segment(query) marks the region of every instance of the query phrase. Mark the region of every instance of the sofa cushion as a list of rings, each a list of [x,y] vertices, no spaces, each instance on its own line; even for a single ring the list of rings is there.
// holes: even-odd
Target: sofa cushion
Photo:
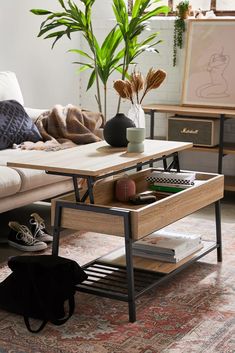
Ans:
[[[51,175],[46,174],[44,171],[40,170],[27,169],[19,168],[12,168],[13,171],[17,172],[17,173],[21,180],[21,186],[19,191],[21,192],[48,185],[65,180],[68,180],[68,177],[57,176]],[[8,162],[12,161],[16,161],[20,155],[24,154],[28,154],[32,156],[32,159],[35,158],[35,151],[29,151],[17,149],[8,149],[0,151],[0,166],[6,166]],[[46,151],[45,154],[46,156]]]
[[[21,185],[20,192],[22,192],[34,189],[40,187],[59,182],[63,180],[68,180],[68,177],[62,177],[53,175],[49,175],[44,172],[45,171],[39,170],[27,169],[19,168],[15,168],[15,170],[19,173],[21,180]]]
[[[2,71],[4,72],[0,72],[0,101],[5,100],[13,99],[17,101],[21,104],[24,105],[23,95],[22,94],[18,81],[14,72],[6,71]]]
[[[36,126],[33,121],[29,117],[20,103],[14,100],[8,100],[4,101],[0,101],[0,150],[10,147],[14,144],[19,144],[25,141],[29,141],[36,142],[42,139],[40,134]]]
[[[43,113],[49,109],[44,109],[30,108],[24,107],[25,110],[29,117],[35,122],[39,116]]]
[[[20,190],[21,186],[21,179],[19,175],[15,170],[8,167],[0,166],[0,198],[15,194],[16,193]]]

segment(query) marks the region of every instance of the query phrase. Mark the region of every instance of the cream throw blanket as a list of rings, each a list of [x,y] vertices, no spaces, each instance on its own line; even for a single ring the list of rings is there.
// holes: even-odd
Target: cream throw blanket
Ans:
[[[85,144],[100,141],[100,138],[95,134],[96,130],[103,126],[103,119],[102,114],[80,109],[77,107],[70,104],[66,106],[55,105],[52,110],[44,112],[43,114],[39,116],[35,123],[43,139],[44,140],[34,143],[27,140],[18,146],[14,146],[20,148],[30,150],[34,149],[39,150],[58,150],[73,147],[77,145]]]

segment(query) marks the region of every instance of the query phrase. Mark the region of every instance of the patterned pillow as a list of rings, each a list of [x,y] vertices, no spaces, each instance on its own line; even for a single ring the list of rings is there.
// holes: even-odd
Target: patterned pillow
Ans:
[[[14,143],[19,144],[25,141],[38,142],[36,141],[43,140],[36,126],[31,119],[27,114],[24,109],[22,105],[18,102],[14,100],[6,100],[4,101],[0,101],[0,150],[2,150],[11,147]]]

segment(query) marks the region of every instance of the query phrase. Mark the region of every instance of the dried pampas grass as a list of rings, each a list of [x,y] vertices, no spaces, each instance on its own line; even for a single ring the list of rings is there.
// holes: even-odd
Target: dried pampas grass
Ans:
[[[160,69],[159,70],[155,70],[152,68],[151,68],[148,73],[145,80],[145,89],[142,97],[140,101],[140,105],[141,104],[145,96],[150,90],[158,88],[162,83],[165,79],[166,75],[166,72]]]
[[[116,80],[113,86],[121,98],[125,99],[129,99],[133,104],[135,100],[134,97],[135,94],[137,104],[141,104],[143,100],[146,95],[150,90],[158,88],[162,83],[165,79],[166,75],[165,71],[160,69],[155,71],[152,67],[148,72],[145,80],[143,76],[140,72],[134,70],[130,77],[130,80]],[[143,94],[141,99],[139,99],[139,94],[141,90],[144,90]]]
[[[120,97],[124,99],[129,99],[133,104],[133,91],[131,83],[127,80],[128,81],[120,80],[116,80],[114,83],[114,87],[115,89],[118,93]]]

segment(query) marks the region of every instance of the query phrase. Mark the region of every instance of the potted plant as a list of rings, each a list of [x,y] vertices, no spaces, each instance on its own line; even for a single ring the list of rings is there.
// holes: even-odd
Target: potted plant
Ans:
[[[156,7],[155,9],[149,10],[152,0],[141,0],[135,1],[131,14],[129,15],[126,4],[124,0],[113,0],[113,9],[116,19],[116,23],[112,30],[108,33],[102,44],[99,44],[93,29],[92,18],[92,7],[96,0],[58,0],[62,8],[61,12],[57,12],[41,9],[31,9],[32,14],[47,16],[45,20],[42,22],[38,36],[42,36],[46,39],[50,38],[54,39],[52,48],[58,40],[64,36],[71,37],[72,32],[81,32],[87,43],[89,48],[87,52],[79,49],[73,49],[69,51],[77,54],[85,59],[84,60],[75,62],[80,65],[80,71],[91,70],[91,74],[87,86],[87,90],[96,82],[96,93],[95,97],[100,111],[106,120],[107,102],[107,83],[110,76],[117,69],[122,75],[124,79],[128,74],[129,65],[133,63],[139,55],[148,50],[158,52],[156,47],[161,41],[156,39],[158,32],[151,33],[143,39],[139,39],[139,37],[148,25],[148,19],[161,13],[167,13],[169,9],[165,6]],[[84,10],[79,9],[76,3],[83,3]],[[100,87],[102,82],[103,94]]]
[[[188,0],[183,0],[185,1],[182,1],[176,6],[177,14],[174,24],[174,36],[173,55],[173,66],[176,66],[177,51],[177,47],[178,48],[182,49],[183,43],[183,35],[185,31],[185,20],[188,16],[191,9],[191,7]]]

